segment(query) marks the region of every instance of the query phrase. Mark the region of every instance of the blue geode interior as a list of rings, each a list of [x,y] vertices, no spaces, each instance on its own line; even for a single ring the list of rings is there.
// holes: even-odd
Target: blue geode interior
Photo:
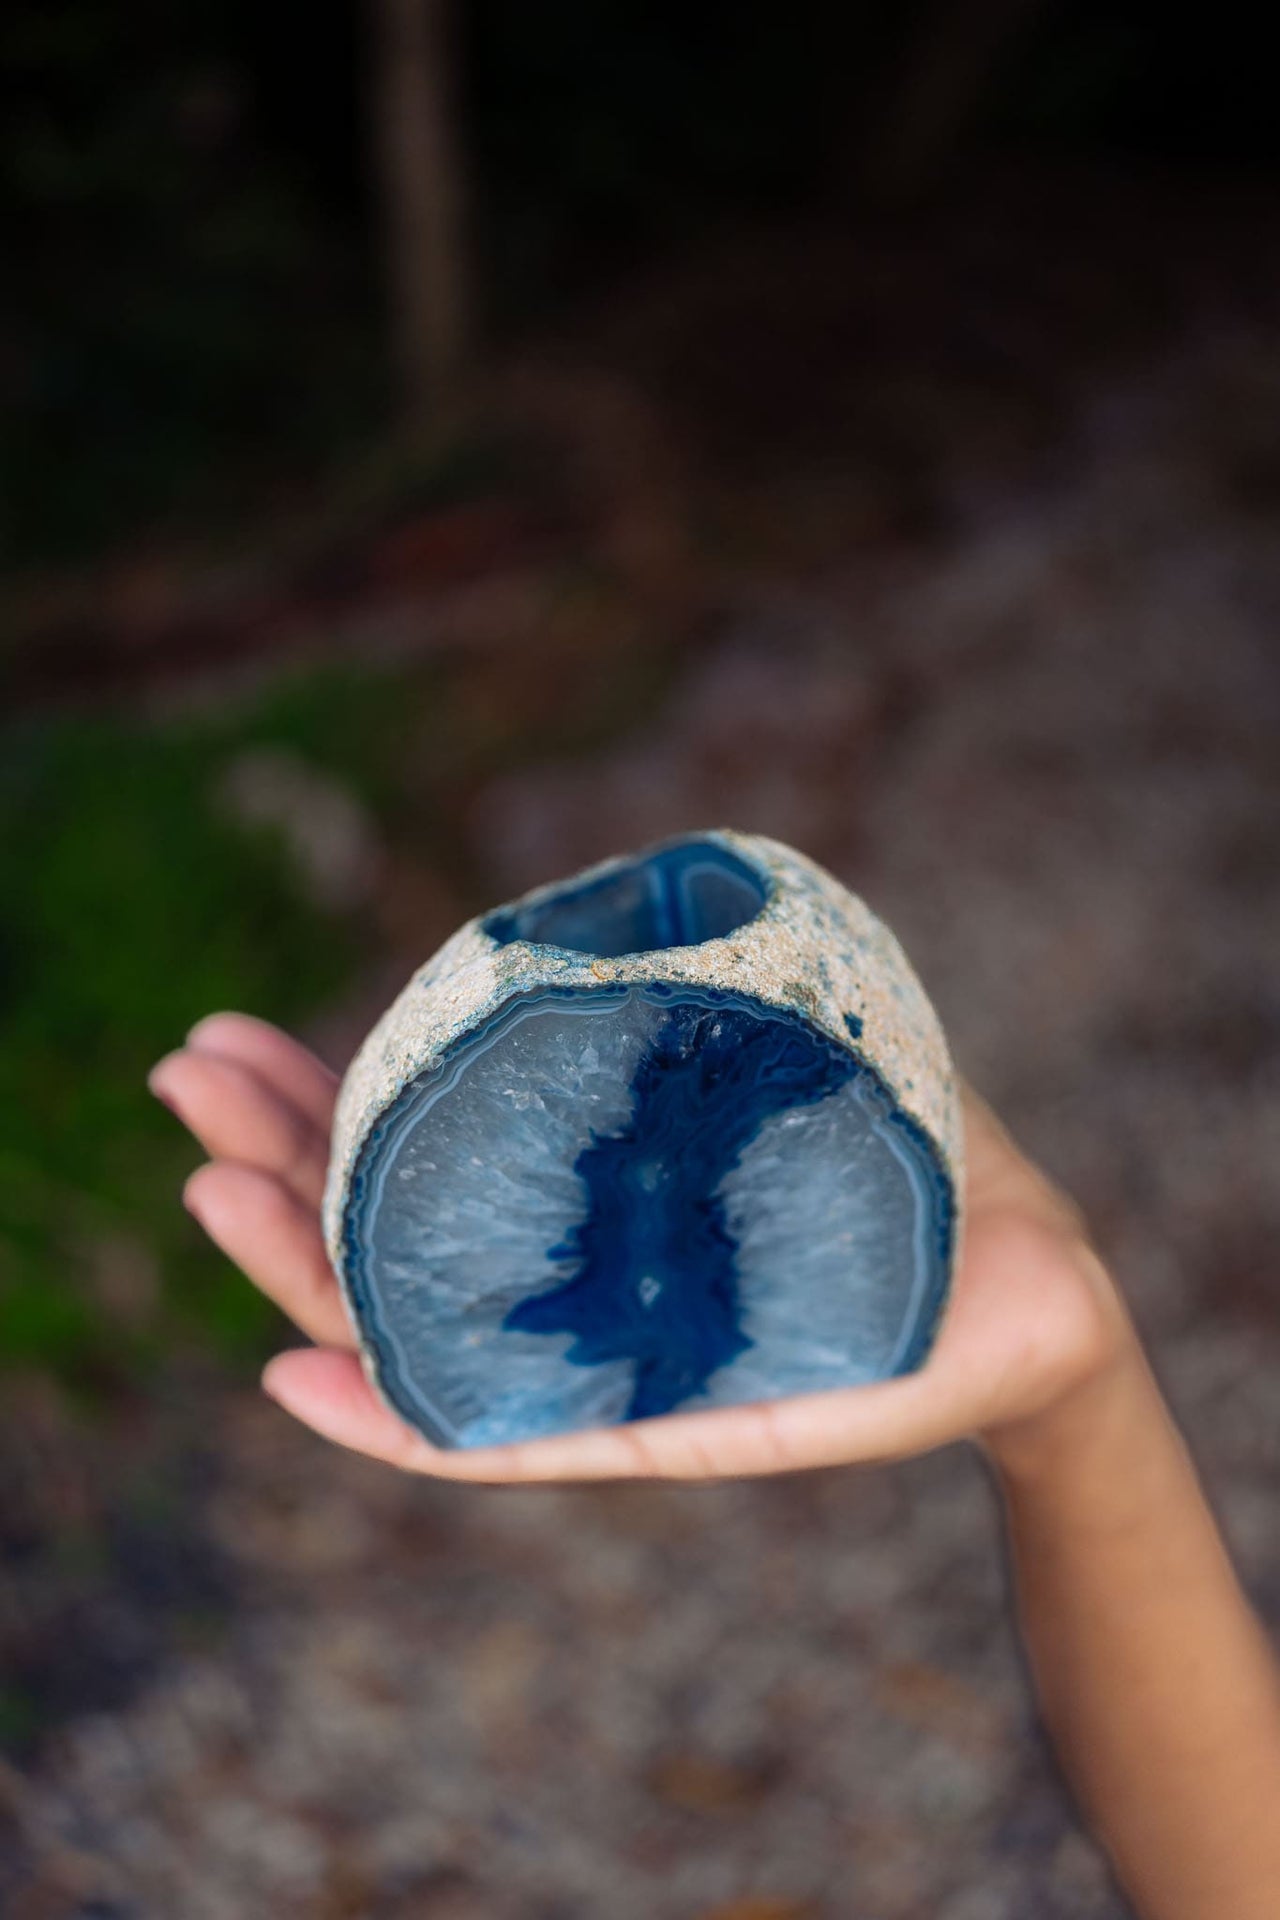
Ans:
[[[693,837],[658,848],[635,860],[615,863],[604,876],[567,885],[530,903],[495,911],[483,922],[486,931],[501,945],[518,940],[609,957],[701,943],[730,934],[753,920],[766,903],[766,890],[758,874],[747,863],[714,842]]]
[[[520,993],[396,1099],[366,1139],[352,1182],[344,1226],[344,1262],[350,1294],[388,1396],[406,1419],[443,1445],[464,1447],[863,1382],[911,1370],[926,1352],[947,1284],[951,1236],[951,1184],[929,1139],[898,1109],[874,1070],[801,1017],[727,991],[654,984]],[[695,942],[754,918],[765,896],[755,873],[716,846],[689,842],[563,897],[490,918],[491,934],[608,954]]]

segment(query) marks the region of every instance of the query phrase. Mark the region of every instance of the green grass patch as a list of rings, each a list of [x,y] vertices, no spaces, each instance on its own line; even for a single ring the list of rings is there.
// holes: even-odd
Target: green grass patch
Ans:
[[[0,742],[0,1361],[51,1368],[73,1385],[140,1375],[181,1329],[230,1357],[260,1350],[274,1313],[202,1240],[179,1207],[179,1184],[199,1153],[144,1088],[146,1071],[204,1012],[232,1005],[292,1024],[341,991],[359,961],[362,938],[350,918],[323,911],[310,900],[278,832],[238,825],[217,802],[219,782],[238,754],[253,747],[284,748],[348,785],[382,820],[395,813],[406,728],[422,720],[400,677],[313,671],[227,713],[160,726],[85,716],[32,719],[5,728]],[[159,1305],[137,1313],[119,1311],[100,1271],[102,1247],[137,1247],[162,1276]]]

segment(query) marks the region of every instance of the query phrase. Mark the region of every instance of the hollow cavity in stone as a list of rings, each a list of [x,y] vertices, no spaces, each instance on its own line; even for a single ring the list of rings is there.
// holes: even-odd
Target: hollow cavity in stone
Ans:
[[[513,909],[500,909],[484,920],[485,931],[501,945],[521,940],[605,958],[697,944],[728,935],[753,920],[765,903],[765,888],[755,870],[716,842],[688,837],[630,861],[614,863],[607,873],[573,884]]]

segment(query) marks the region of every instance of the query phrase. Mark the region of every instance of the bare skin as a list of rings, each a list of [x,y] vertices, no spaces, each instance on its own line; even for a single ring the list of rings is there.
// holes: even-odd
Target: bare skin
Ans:
[[[318,1223],[337,1077],[290,1037],[243,1014],[212,1015],[154,1069],[149,1083],[211,1155],[185,1186],[184,1203],[215,1241],[317,1346],[281,1353],[266,1368],[263,1387],[289,1413],[328,1439],[401,1468],[449,1479],[509,1484],[626,1478],[715,1479],[902,1458],[966,1438],[983,1448],[1004,1495],[1022,1630],[1046,1720],[1078,1795],[1139,1912],[1149,1920],[1275,1920],[1280,1913],[1280,1669],[1241,1590],[1181,1439],[1166,1409],[1122,1301],[1072,1205],[1019,1152],[987,1106],[966,1092],[967,1193],[963,1257],[941,1335],[925,1368],[908,1378],[772,1403],[676,1414],[624,1426],[469,1452],[440,1451],[404,1425],[368,1387]]]

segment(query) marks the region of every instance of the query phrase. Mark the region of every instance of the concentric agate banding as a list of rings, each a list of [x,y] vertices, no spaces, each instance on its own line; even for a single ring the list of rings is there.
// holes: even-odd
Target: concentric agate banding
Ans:
[[[806,857],[773,841],[724,830],[692,835],[594,867],[467,923],[414,976],[362,1046],[340,1088],[324,1209],[325,1238],[374,1384],[397,1412],[441,1445],[472,1446],[693,1407],[845,1384],[921,1366],[935,1337],[954,1269],[962,1135],[956,1087],[939,1021],[895,938],[862,902]],[[633,951],[581,951],[603,926],[606,947],[649,936],[659,943]],[[860,1276],[844,1295],[839,1252],[846,1243]],[[861,1166],[883,1216],[857,1202]],[[700,923],[728,929],[679,945]],[[902,1266],[897,1295],[876,1276]]]

